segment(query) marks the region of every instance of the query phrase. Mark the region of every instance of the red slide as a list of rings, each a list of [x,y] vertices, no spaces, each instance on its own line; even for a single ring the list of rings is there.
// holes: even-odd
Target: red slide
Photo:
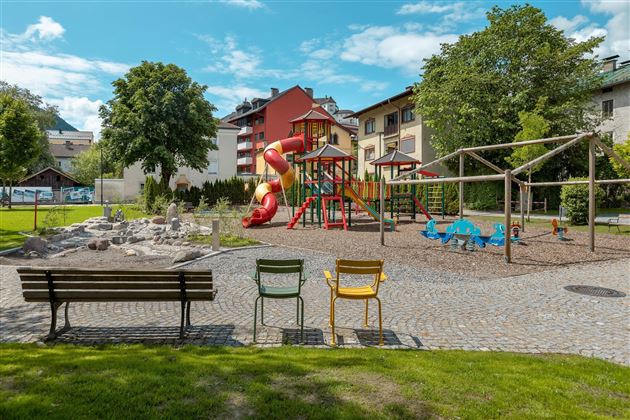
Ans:
[[[265,148],[264,155],[265,161],[279,174],[279,178],[266,182],[262,183],[256,188],[255,195],[256,199],[261,203],[261,207],[255,209],[250,217],[244,217],[241,222],[245,228],[262,224],[271,220],[276,214],[278,207],[278,203],[275,193],[291,187],[295,178],[295,173],[289,162],[282,157],[283,154],[295,152],[302,153],[304,146],[304,140],[302,135],[292,137],[276,141],[270,144]]]

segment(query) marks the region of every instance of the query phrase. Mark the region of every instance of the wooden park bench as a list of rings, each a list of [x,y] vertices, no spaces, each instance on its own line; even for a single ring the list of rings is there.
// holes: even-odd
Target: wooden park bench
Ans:
[[[608,221],[608,229],[609,233],[610,231],[611,226],[615,226],[617,229],[619,233],[620,231],[619,225],[620,226],[630,226],[630,214],[619,214],[619,216],[614,218],[609,218]]]
[[[51,322],[50,331],[46,339],[51,340],[69,329],[68,308],[70,302],[134,302],[138,301],[161,302],[181,302],[180,338],[184,338],[185,329],[190,326],[190,310],[192,301],[213,301],[216,294],[211,270],[189,270],[177,271],[165,269],[157,270],[99,270],[68,268],[49,268],[19,267],[17,270],[20,276],[25,302],[49,302],[51,310]],[[65,325],[61,330],[56,331],[57,310],[65,302]]]

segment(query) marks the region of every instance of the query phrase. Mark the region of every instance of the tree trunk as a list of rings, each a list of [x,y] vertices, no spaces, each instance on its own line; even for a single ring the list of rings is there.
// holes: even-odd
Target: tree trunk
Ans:
[[[1,207],[4,208],[5,205],[4,194],[6,194],[7,189],[6,188],[6,181],[4,178],[2,181],[2,195],[0,198]]]
[[[169,185],[171,177],[172,177],[172,172],[163,169],[161,171],[160,188],[161,186],[160,191],[164,191],[168,188],[170,189]],[[162,169],[164,166],[165,165],[162,165]]]

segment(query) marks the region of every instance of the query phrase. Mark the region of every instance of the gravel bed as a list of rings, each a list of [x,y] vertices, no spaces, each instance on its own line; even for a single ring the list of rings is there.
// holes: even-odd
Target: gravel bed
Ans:
[[[551,235],[551,224],[546,228],[529,224],[522,236],[522,244],[513,246],[513,264],[505,264],[503,256],[503,248],[491,246],[472,252],[458,250],[454,251],[447,245],[443,245],[438,241],[426,239],[418,233],[424,228],[425,222],[413,223],[403,220],[398,224],[396,232],[386,232],[384,247],[380,245],[379,225],[364,215],[352,216],[353,224],[349,231],[321,229],[317,227],[298,227],[292,230],[286,229],[287,210],[280,208],[272,223],[248,229],[245,235],[264,242],[283,246],[316,250],[329,253],[341,258],[376,258],[421,269],[430,268],[437,272],[453,272],[466,276],[481,278],[496,278],[543,271],[574,264],[612,260],[630,257],[630,235],[596,234],[596,253],[590,253],[587,248],[588,236],[586,232],[570,231],[566,243]],[[493,232],[491,221],[474,221],[482,227],[482,232],[489,234]],[[438,230],[442,231],[455,219],[451,218],[444,220],[438,218]]]

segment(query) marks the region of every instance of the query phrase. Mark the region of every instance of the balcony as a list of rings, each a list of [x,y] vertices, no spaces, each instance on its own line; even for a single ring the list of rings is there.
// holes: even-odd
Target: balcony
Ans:
[[[384,132],[384,136],[386,137],[396,135],[398,134],[398,124],[394,124],[386,126],[385,125]]]
[[[248,142],[248,141],[246,142],[241,142],[237,144],[237,151],[242,151],[251,150],[253,146],[252,142]]]
[[[253,128],[250,126],[242,126],[238,134],[238,136],[250,135],[253,131]]]
[[[249,157],[241,157],[237,159],[237,165],[241,166],[242,165],[251,165],[253,162],[253,160],[251,156]]]

